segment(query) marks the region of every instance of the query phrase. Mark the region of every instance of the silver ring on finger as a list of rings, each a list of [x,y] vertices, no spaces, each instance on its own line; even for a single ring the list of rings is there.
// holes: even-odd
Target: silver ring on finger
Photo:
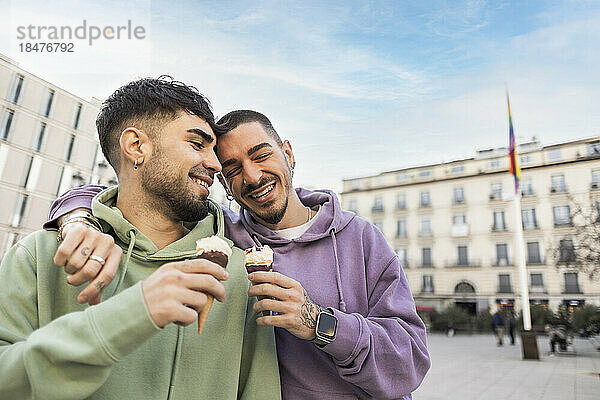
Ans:
[[[92,255],[88,258],[97,262],[102,266],[104,266],[105,262],[106,262],[105,259],[97,255]]]

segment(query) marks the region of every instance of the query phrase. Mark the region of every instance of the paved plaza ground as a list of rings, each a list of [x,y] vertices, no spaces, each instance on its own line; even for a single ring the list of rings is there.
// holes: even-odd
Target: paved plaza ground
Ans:
[[[428,344],[432,359],[432,367],[421,386],[413,395],[413,400],[485,400],[600,400],[600,352],[595,350],[587,339],[574,338],[575,355],[549,356],[549,344],[546,336],[538,336],[538,346],[541,357],[540,361],[523,361],[520,340],[515,346],[507,345],[497,347],[493,335],[457,335],[451,338],[441,334],[428,334]]]

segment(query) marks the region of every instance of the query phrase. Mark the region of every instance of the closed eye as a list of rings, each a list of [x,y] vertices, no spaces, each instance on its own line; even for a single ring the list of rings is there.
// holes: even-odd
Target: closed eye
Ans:
[[[271,153],[263,153],[254,158],[255,161],[263,161],[270,157],[271,155]]]
[[[206,147],[202,144],[197,142],[190,142],[191,145],[197,150],[202,150]]]
[[[236,175],[240,172],[241,169],[236,167],[224,172],[224,175],[227,180],[228,179]]]

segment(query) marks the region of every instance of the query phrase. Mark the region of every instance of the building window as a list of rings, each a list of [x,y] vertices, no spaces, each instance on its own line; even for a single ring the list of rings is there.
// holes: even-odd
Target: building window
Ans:
[[[538,292],[536,293],[544,292],[543,275],[540,273],[531,273],[530,276],[530,286],[531,292]]]
[[[408,178],[408,174],[404,172],[399,172],[401,173],[396,173],[396,181],[399,182],[403,182],[407,180]]]
[[[407,233],[406,220],[402,219],[401,220],[397,220],[397,230],[396,237],[401,238],[403,238],[407,236]]]
[[[44,106],[42,115],[47,118],[50,114],[50,112],[52,107],[53,101],[55,95],[55,91],[51,89],[48,89],[46,96],[45,104]]]
[[[596,189],[600,188],[600,169],[595,169],[591,171],[592,177],[591,187],[594,189]]]
[[[475,288],[470,283],[466,282],[459,282],[455,287],[454,291],[456,292],[454,293],[470,294],[474,294],[475,292]]]
[[[421,292],[424,293],[434,293],[434,289],[433,276],[431,275],[423,275],[422,280],[422,287]]]
[[[37,137],[32,148],[34,151],[39,152],[41,149],[43,142],[45,134],[46,129],[46,125],[45,123],[41,123],[37,134]]]
[[[500,244],[496,244],[496,265],[500,265],[500,266],[509,264],[508,263],[508,253],[507,244],[503,243],[498,243]]]
[[[461,186],[460,188],[454,188],[453,193],[453,202],[456,204],[463,203],[465,199],[464,196],[464,190]]]
[[[422,266],[425,267],[432,267],[432,255],[431,248],[422,248]]]
[[[24,79],[24,75],[17,74],[15,77],[9,96],[9,101],[16,104],[19,100],[21,92]]]
[[[499,284],[498,291],[500,293],[512,293],[512,290],[510,276],[509,274],[500,274],[498,275],[499,281],[498,279]]]
[[[522,210],[522,219],[523,229],[527,230],[536,229],[537,225],[535,209],[526,209]]]
[[[501,168],[501,160],[497,159],[492,160],[488,161],[488,169],[497,169]]]
[[[531,196],[535,195],[535,192],[533,187],[533,183],[531,178],[526,178],[528,179],[522,179],[520,182],[520,186],[521,192],[523,196]]]
[[[396,251],[400,264],[402,268],[407,268],[408,266],[407,253],[407,249],[405,248],[398,248]]]
[[[554,224],[556,226],[569,225],[571,224],[570,207],[567,205],[563,206],[553,206]]]
[[[383,201],[382,197],[376,197],[375,196],[374,201],[372,208],[372,212],[382,212],[383,210]]]
[[[82,107],[83,106],[82,103],[77,103],[77,105],[75,111],[72,127],[74,128],[72,129],[78,129],[81,115]]]
[[[453,215],[453,225],[456,226],[461,226],[466,225],[466,215],[464,214]]]
[[[432,175],[432,171],[430,170],[422,170],[418,172],[418,177],[421,178],[427,178],[431,176]]]
[[[28,195],[23,194],[19,194],[15,209],[15,213],[13,214],[12,227],[18,227],[21,225],[23,217],[26,213],[28,201]]]
[[[493,200],[499,200],[502,198],[502,194],[503,190],[502,187],[502,183],[493,183],[492,185],[491,183],[491,188],[490,199]]]
[[[565,293],[577,294],[581,292],[578,281],[578,273],[574,272],[570,273],[564,273]]]
[[[465,169],[464,165],[460,164],[462,165],[456,165],[451,168],[450,173],[452,174],[456,174],[463,173]]]
[[[559,192],[566,192],[566,187],[564,175],[560,174],[562,175],[553,175],[551,178],[551,191],[552,193]]]
[[[458,246],[457,249],[458,256],[458,260],[457,265],[461,266],[465,266],[469,265],[468,257],[468,253],[467,246]]]
[[[600,141],[595,141],[597,142],[591,142],[587,143],[587,148],[588,156],[599,156],[600,154]]]
[[[561,149],[559,148],[555,148],[553,149],[549,149],[546,154],[547,154],[547,157],[548,161],[552,162],[559,161],[562,159],[561,153]]]
[[[7,140],[7,139],[9,135],[14,115],[14,111],[9,109],[5,109],[2,118],[2,124],[0,130],[0,136],[2,140]]]
[[[539,247],[539,243],[537,242],[527,242],[527,263],[530,264],[541,264],[541,260]]]
[[[68,146],[67,151],[65,156],[65,160],[68,162],[72,161],[71,160],[73,150],[75,139],[75,135],[71,135]]]
[[[493,216],[493,231],[502,231],[506,230],[506,227],[504,215],[504,211],[494,211]]]
[[[379,220],[377,220],[373,222],[374,226],[376,226],[382,233],[383,231],[383,222]]]
[[[24,175],[23,181],[21,183],[23,187],[26,187],[30,178],[33,162],[33,157],[29,157],[28,166]]]
[[[432,235],[431,222],[432,221],[428,218],[422,218],[421,220],[421,224],[420,235],[423,236],[427,237]]]
[[[531,163],[531,157],[528,153],[527,155],[521,155],[519,159],[519,164],[522,165],[526,165]]]
[[[573,242],[571,239],[563,239],[559,241],[559,263],[567,264],[576,262],[576,254]]]
[[[355,213],[357,213],[358,208],[357,205],[357,200],[355,199],[351,199],[350,201],[349,199],[349,204],[348,208],[350,212],[351,211]]]
[[[420,206],[423,207],[429,207],[431,204],[430,199],[430,195],[429,191],[424,191],[420,193]]]
[[[399,193],[398,195],[397,193],[396,204],[396,209],[401,210],[405,209],[406,207],[406,195],[403,193]]]

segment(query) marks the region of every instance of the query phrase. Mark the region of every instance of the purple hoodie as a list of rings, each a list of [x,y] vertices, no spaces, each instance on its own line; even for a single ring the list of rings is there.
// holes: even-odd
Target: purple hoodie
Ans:
[[[337,337],[332,343],[320,348],[311,342],[297,338],[282,328],[275,329],[283,399],[288,400],[389,399],[411,399],[410,393],[419,386],[430,366],[424,325],[416,313],[414,301],[398,259],[379,230],[374,225],[352,213],[342,210],[335,193],[325,190],[310,191],[303,189],[296,189],[302,203],[310,207],[321,205],[322,209],[313,225],[299,238],[292,240],[284,239],[265,227],[256,223],[247,211],[242,209],[241,216],[225,208],[226,235],[240,248],[269,244],[275,253],[273,269],[300,282],[313,301],[323,307],[332,307],[338,320]],[[51,209],[50,218],[55,218],[76,207],[88,207],[91,202],[90,194],[97,189],[88,187],[74,190],[62,196]]]

